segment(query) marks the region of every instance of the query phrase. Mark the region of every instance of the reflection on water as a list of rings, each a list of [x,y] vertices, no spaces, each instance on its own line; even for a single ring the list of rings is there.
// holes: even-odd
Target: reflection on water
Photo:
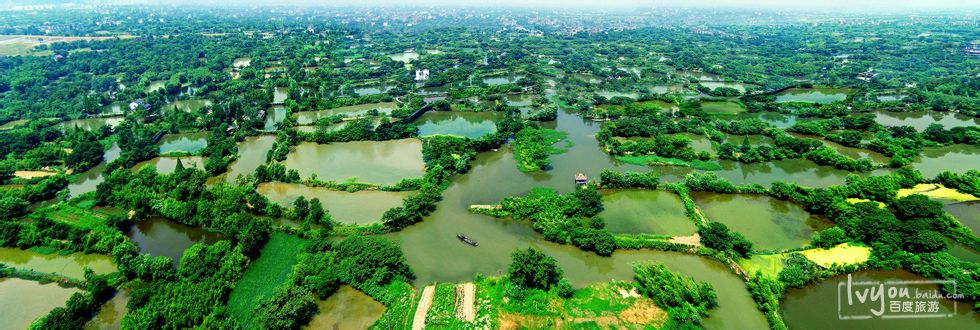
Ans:
[[[495,122],[503,118],[503,114],[498,112],[439,112],[431,111],[422,115],[415,123],[418,127],[418,132],[419,136],[441,135],[453,135],[477,139],[486,134],[494,132],[496,128]]]
[[[422,142],[416,139],[403,139],[384,141],[361,141],[340,143],[320,144],[305,142],[297,145],[284,162],[287,167],[297,170],[302,178],[306,179],[315,174],[319,179],[341,181],[356,177],[358,182],[381,184],[395,184],[403,178],[419,177],[423,175],[424,165],[421,152]]]
[[[318,302],[319,312],[304,329],[367,329],[385,312],[385,306],[364,294],[344,284],[332,296]]]
[[[731,229],[742,234],[753,243],[753,250],[769,250],[795,248],[803,247],[809,243],[812,233],[830,227],[834,224],[824,218],[811,215],[799,205],[789,202],[762,195],[734,194],[722,194],[702,192],[691,193],[695,201],[706,217],[712,221],[723,223]]]
[[[9,267],[25,270],[31,270],[43,273],[52,273],[67,277],[78,279],[84,279],[84,268],[91,268],[96,274],[108,274],[117,270],[110,257],[105,255],[76,253],[62,255],[57,253],[43,254],[28,250],[23,250],[14,248],[0,247],[0,264],[4,264]]]
[[[222,234],[208,232],[200,228],[187,226],[158,216],[155,216],[135,224],[127,231],[127,235],[138,245],[142,253],[146,253],[156,256],[165,256],[173,259],[176,266],[185,250],[196,243],[206,243],[210,244],[222,239]]]
[[[65,303],[72,294],[82,290],[74,288],[63,288],[54,283],[45,284],[16,278],[0,278],[0,324],[9,329],[27,329],[34,320],[48,314],[52,309],[65,306]]]
[[[780,304],[785,323],[791,329],[843,329],[852,328],[894,330],[901,329],[974,329],[980,320],[970,304],[942,299],[938,300],[939,314],[953,314],[953,317],[929,318],[903,318],[883,319],[875,317],[864,320],[842,320],[838,316],[842,311],[848,315],[853,315],[860,311],[869,316],[870,309],[881,310],[880,305],[874,304],[847,307],[847,274],[826,279],[819,283],[810,285],[802,289],[789,289]],[[893,271],[864,271],[853,274],[852,282],[919,281],[928,279],[902,270]],[[936,286],[931,284],[903,285],[897,287],[907,287],[913,295],[916,289],[927,291],[935,290]],[[890,303],[885,303],[886,314]],[[891,286],[886,284],[886,289]],[[937,301],[926,299],[925,301]]]
[[[365,191],[360,191],[352,193],[321,188],[309,187],[299,184],[273,182],[260,184],[255,191],[272,201],[284,206],[291,206],[294,201],[301,196],[308,199],[318,198],[334,220],[343,223],[362,224],[379,223],[384,212],[393,207],[401,206],[402,200],[410,194],[409,192]]]

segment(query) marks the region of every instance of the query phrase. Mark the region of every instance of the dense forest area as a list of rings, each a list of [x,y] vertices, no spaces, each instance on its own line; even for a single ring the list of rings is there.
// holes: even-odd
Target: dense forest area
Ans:
[[[0,261],[0,297],[13,302],[14,285],[56,304],[3,319],[14,327],[163,329],[168,328],[490,328],[515,327],[796,328],[828,315],[799,308],[846,275],[941,281],[934,289],[954,297],[941,302],[969,313],[950,313],[949,327],[974,326],[980,291],[980,203],[980,30],[969,16],[819,16],[798,20],[782,14],[737,11],[703,14],[692,10],[588,15],[495,10],[449,9],[205,8],[110,6],[85,8],[0,11]],[[69,265],[55,270],[37,261],[46,257]],[[344,316],[343,303],[365,307]]]

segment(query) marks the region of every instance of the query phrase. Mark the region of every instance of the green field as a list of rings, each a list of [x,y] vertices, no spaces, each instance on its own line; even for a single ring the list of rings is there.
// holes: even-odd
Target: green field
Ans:
[[[734,115],[746,111],[745,107],[739,102],[735,101],[708,101],[701,103],[700,107],[706,114],[713,115]]]
[[[677,166],[681,166],[690,167],[701,170],[713,171],[714,170],[722,170],[721,166],[717,163],[709,161],[693,160],[689,161],[675,158],[670,158],[653,155],[643,155],[641,156],[616,156],[615,159],[628,163],[638,165],[654,165]]]
[[[253,261],[230,295],[228,305],[230,313],[238,320],[241,325],[245,326],[255,314],[252,309],[274,293],[274,289],[285,282],[293,266],[297,261],[298,255],[307,243],[304,239],[282,233],[273,233],[269,240],[261,250],[258,258]]]

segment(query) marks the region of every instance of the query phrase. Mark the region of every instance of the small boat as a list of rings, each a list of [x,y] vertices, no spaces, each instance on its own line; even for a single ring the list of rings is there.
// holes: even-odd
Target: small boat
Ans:
[[[465,235],[461,234],[457,234],[457,238],[458,238],[463,242],[470,245],[475,247],[479,246],[479,243],[473,240]]]

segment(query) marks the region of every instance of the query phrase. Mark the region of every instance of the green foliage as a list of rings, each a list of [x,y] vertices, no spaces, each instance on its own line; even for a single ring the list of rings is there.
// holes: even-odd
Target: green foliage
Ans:
[[[669,319],[667,327],[688,327],[700,324],[701,320],[708,315],[708,311],[717,306],[717,296],[712,286],[705,282],[697,282],[691,278],[671,272],[666,266],[656,263],[648,263],[646,264],[634,264],[633,269],[640,293],[653,299],[656,304],[668,310]]]
[[[253,328],[272,329],[298,329],[309,321],[318,311],[317,303],[315,297],[307,290],[301,287],[289,285],[276,289],[274,294],[270,298],[259,305],[256,309],[257,324]]]
[[[257,309],[259,303],[273,295],[276,288],[286,283],[287,277],[292,269],[293,265],[297,263],[297,256],[307,241],[296,237],[280,233],[271,234],[269,241],[260,250],[258,258],[251,262],[241,279],[232,291],[228,298],[228,312],[237,319],[240,324],[248,326],[254,324],[252,319],[262,311]],[[187,251],[182,261],[184,266],[188,261],[189,254],[194,253],[191,248]]]
[[[819,232],[815,232],[812,236],[811,240],[813,245],[821,248],[828,249],[848,241],[848,238],[844,230],[839,227],[835,226]]]
[[[522,171],[531,172],[547,168],[551,162],[548,157],[553,154],[564,152],[564,150],[557,148],[552,145],[567,137],[567,133],[555,130],[536,128],[524,128],[517,133],[514,145],[514,156],[518,163],[518,168]]]
[[[546,290],[559,283],[563,275],[563,271],[558,267],[557,262],[554,258],[534,248],[528,248],[515,250],[512,254],[511,263],[508,269],[508,275],[510,280],[514,283],[524,288],[542,289]]]
[[[732,256],[747,258],[752,248],[752,244],[739,233],[730,231],[728,227],[721,223],[717,222],[710,222],[705,226],[699,227],[698,232],[701,237],[701,241],[705,246],[722,252]]]
[[[333,247],[334,256],[339,278],[344,282],[370,295],[383,302],[387,302],[384,292],[389,284],[408,281],[414,278],[414,274],[410,268],[399,246],[395,243],[387,239],[375,236],[352,236],[336,243]]]
[[[819,273],[818,266],[799,253],[792,253],[783,261],[785,266],[778,276],[778,279],[788,287],[801,288],[818,277]]]
[[[600,174],[600,182],[602,187],[611,189],[624,188],[635,188],[656,189],[659,183],[659,178],[655,172],[640,173],[629,171],[621,173],[607,169],[604,169]]]

